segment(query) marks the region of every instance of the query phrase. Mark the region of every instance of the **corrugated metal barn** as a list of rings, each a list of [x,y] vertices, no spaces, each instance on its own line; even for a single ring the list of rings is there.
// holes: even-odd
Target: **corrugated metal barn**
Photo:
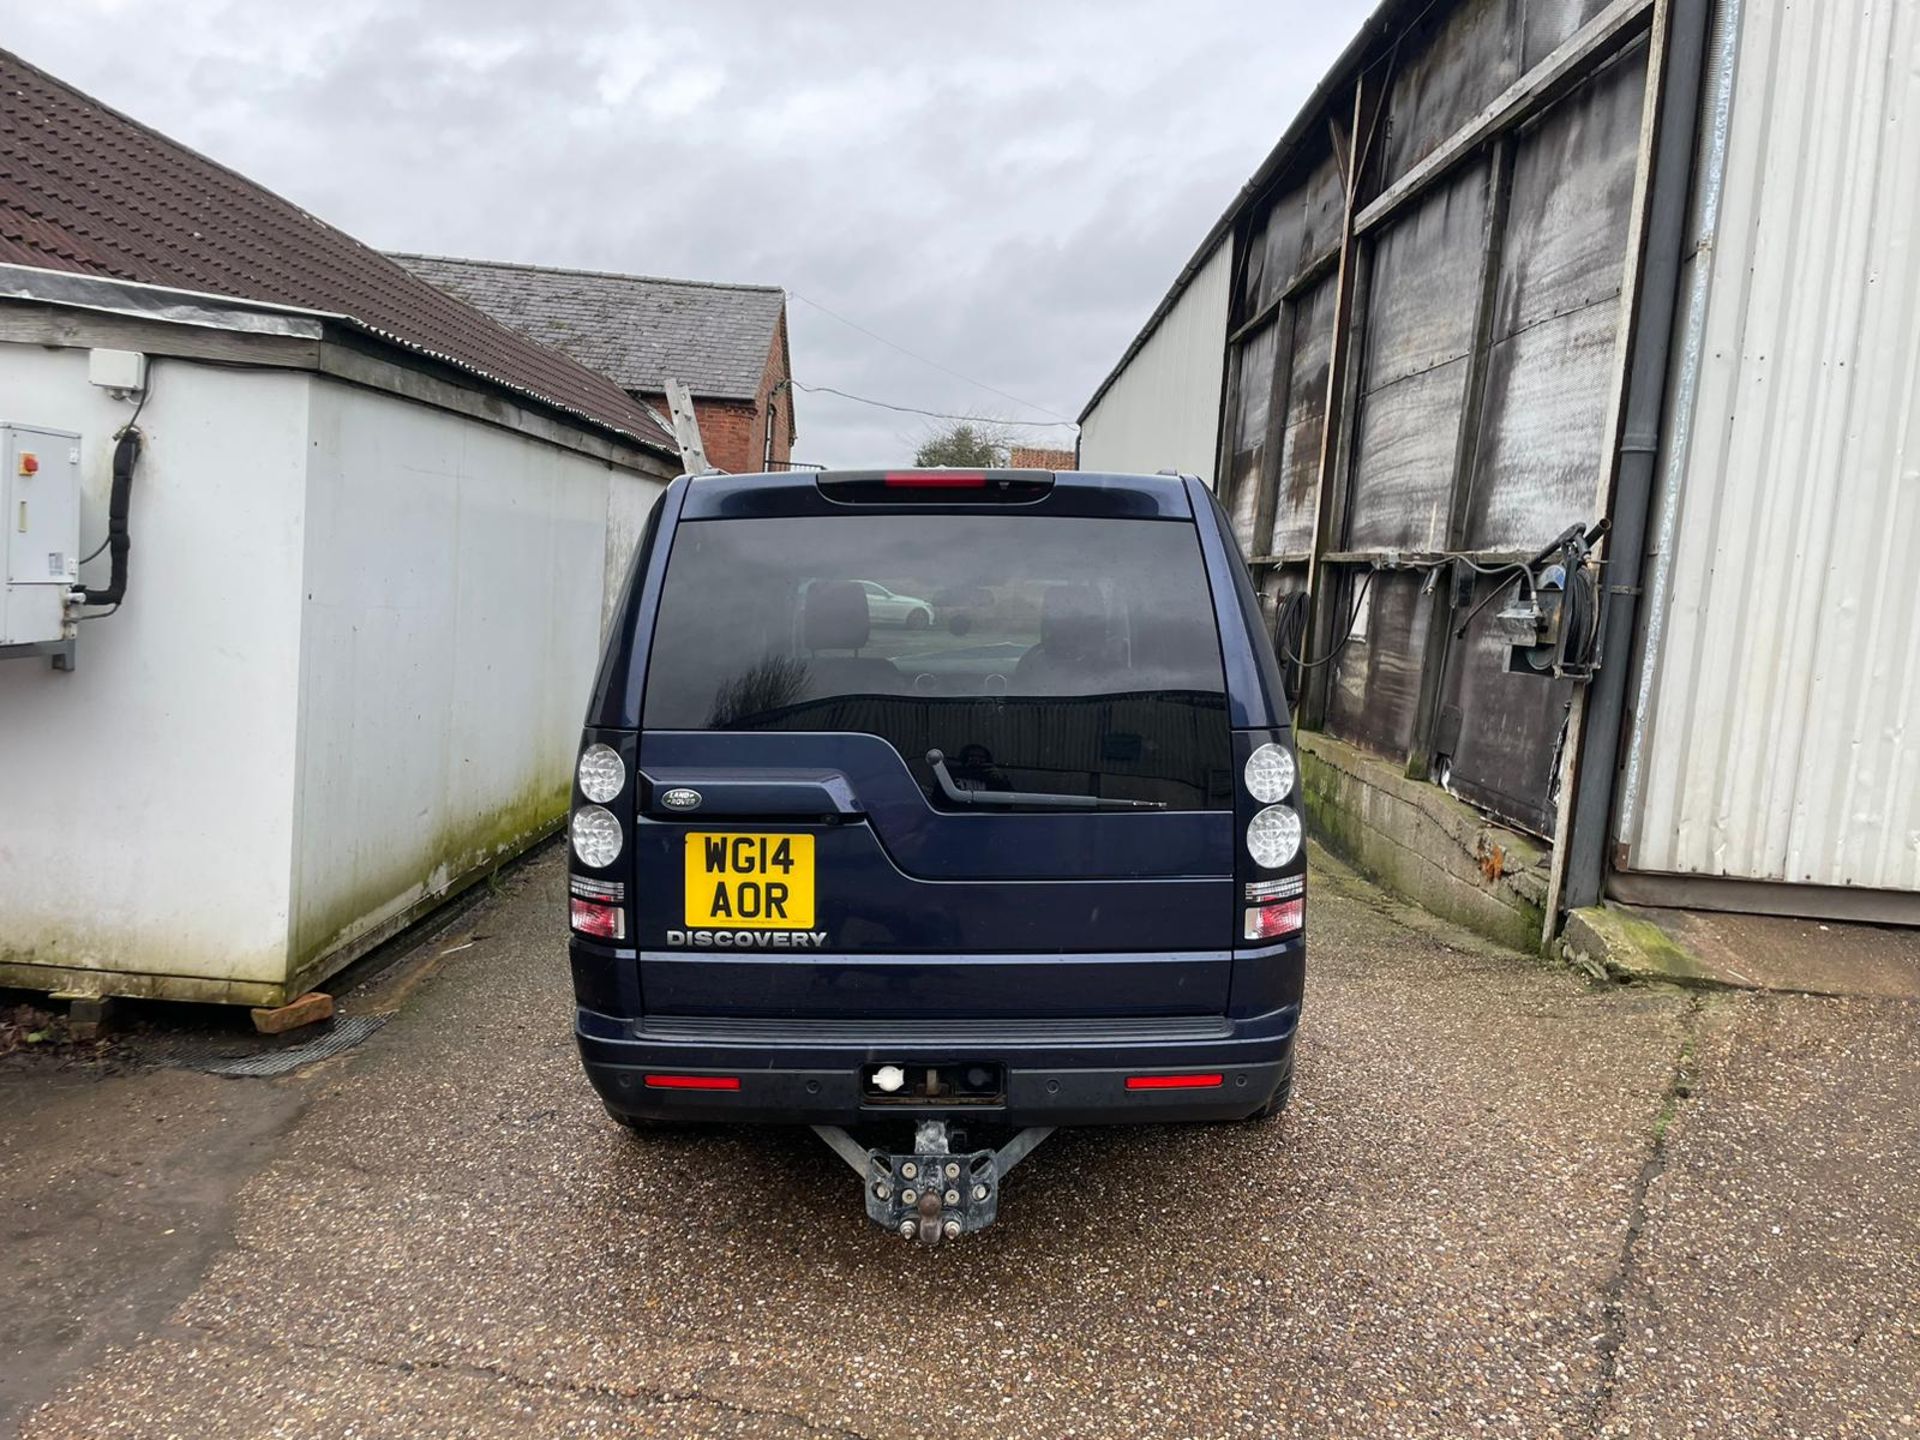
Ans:
[[[1599,897],[1920,923],[1920,591],[1903,561],[1920,539],[1920,100],[1920,0],[1818,6],[1768,0],[1393,0],[1379,8],[1225,215],[1081,418],[1101,467],[1203,469],[1214,476],[1292,655],[1303,725],[1440,785],[1501,823],[1553,842],[1547,917]],[[1510,672],[1505,608],[1519,572],[1572,528],[1595,540],[1552,557],[1592,580],[1583,660],[1547,674]],[[1205,466],[1182,414],[1213,387],[1221,394]]]

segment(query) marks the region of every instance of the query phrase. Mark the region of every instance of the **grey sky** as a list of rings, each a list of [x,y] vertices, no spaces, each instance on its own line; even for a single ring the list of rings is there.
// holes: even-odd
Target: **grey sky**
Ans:
[[[113,0],[72,0],[10,14],[5,43],[29,60],[259,181],[367,242],[386,248],[786,286],[797,380],[909,405],[987,415],[1073,416],[1368,11],[1373,0],[971,5],[707,3],[635,4],[478,0],[142,5]],[[931,423],[822,396],[801,396],[799,458],[839,464],[899,461]],[[915,361],[822,314],[808,299],[944,366],[1044,408],[1030,410]],[[1070,429],[1031,432],[1069,444]]]

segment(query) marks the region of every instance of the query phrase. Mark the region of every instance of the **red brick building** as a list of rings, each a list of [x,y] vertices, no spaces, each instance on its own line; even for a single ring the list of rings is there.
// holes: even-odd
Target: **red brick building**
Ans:
[[[738,474],[786,467],[796,433],[784,292],[779,287],[698,282],[411,254],[391,257],[418,276],[514,330],[562,352],[611,379],[671,428],[665,388],[671,378],[685,382],[691,391],[708,461],[721,470]]]
[[[1071,471],[1077,468],[1075,451],[1068,449],[1014,445],[1010,447],[1008,464],[1010,468],[1061,471]]]

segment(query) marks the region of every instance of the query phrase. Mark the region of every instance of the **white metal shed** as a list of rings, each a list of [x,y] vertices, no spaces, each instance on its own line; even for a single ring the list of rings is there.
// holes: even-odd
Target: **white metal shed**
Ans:
[[[114,435],[135,409],[146,441],[133,488],[129,593],[117,614],[81,622],[71,671],[34,658],[0,662],[0,985],[271,1005],[291,997],[547,832],[564,816],[577,733],[608,610],[648,510],[671,472],[663,455],[368,338],[333,316],[0,265],[0,417],[81,435],[82,552],[102,534]],[[106,346],[150,357],[144,401],[92,383],[88,357]]]

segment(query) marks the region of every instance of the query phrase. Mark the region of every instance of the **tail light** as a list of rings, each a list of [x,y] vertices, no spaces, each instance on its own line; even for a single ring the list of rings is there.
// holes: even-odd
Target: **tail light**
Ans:
[[[589,728],[584,735],[574,774],[573,803],[569,823],[569,918],[572,931],[579,935],[607,941],[626,941],[634,928],[628,914],[628,888],[626,880],[627,829],[633,812],[633,738],[629,733]]]
[[[1236,803],[1236,823],[1241,835],[1236,866],[1239,893],[1235,925],[1239,943],[1264,947],[1300,934],[1304,927],[1305,856],[1298,765],[1284,730],[1236,734],[1236,752],[1240,758]]]
[[[1252,906],[1245,910],[1243,938],[1249,941],[1260,941],[1284,938],[1301,930],[1304,922],[1304,899],[1297,898]]]
[[[626,938],[625,910],[619,905],[574,897],[570,901],[570,916],[572,929],[579,933],[603,939],[622,940]]]

